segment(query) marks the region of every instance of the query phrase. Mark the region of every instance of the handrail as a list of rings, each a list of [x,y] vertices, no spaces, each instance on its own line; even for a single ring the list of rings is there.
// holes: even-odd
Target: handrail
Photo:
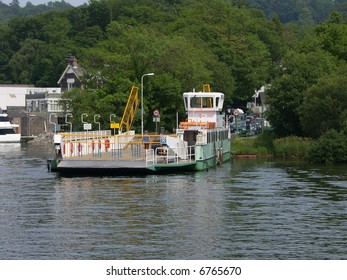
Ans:
[[[150,149],[146,149],[142,136],[136,135],[111,135],[109,131],[100,131],[103,133],[88,131],[90,132],[65,133],[59,134],[62,136],[61,141],[62,154],[63,158],[97,159],[110,160],[144,160],[147,166],[155,164],[189,162],[194,160],[195,156],[193,146],[172,146],[170,147],[160,142],[160,135],[150,135]]]
[[[191,162],[195,161],[195,153],[194,146],[189,146],[185,148],[178,148],[172,149],[168,147],[157,147],[155,150],[151,149],[147,150],[146,155],[146,166],[148,166],[158,164],[176,164],[184,162]],[[186,152],[184,158],[178,155],[182,154],[177,151],[179,150],[185,150]]]

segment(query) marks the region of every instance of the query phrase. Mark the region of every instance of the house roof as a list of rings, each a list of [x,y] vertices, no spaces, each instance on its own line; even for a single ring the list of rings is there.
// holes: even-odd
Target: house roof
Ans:
[[[84,69],[79,66],[77,62],[77,59],[73,56],[69,58],[69,63],[62,74],[58,81],[58,84],[62,84],[61,83],[65,76],[69,73],[74,73],[77,78],[79,78],[83,76],[85,71],[84,70]]]

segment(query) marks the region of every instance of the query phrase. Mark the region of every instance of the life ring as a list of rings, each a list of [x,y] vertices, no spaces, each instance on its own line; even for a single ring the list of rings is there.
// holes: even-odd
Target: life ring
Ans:
[[[106,151],[110,148],[110,140],[107,138],[105,141],[105,145]]]

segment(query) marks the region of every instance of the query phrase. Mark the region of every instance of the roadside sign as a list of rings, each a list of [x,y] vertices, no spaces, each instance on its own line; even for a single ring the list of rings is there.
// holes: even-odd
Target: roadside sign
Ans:
[[[158,109],[156,109],[153,111],[153,115],[156,117],[160,117],[160,113]]]
[[[90,123],[84,123],[83,127],[85,131],[86,130],[91,130],[92,128],[92,124]]]
[[[119,129],[120,125],[119,123],[111,123],[110,126],[111,129]]]

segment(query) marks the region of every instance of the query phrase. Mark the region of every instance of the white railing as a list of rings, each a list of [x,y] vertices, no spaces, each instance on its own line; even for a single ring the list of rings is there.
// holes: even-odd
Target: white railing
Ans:
[[[72,132],[65,132],[60,134],[64,137],[65,141],[73,141],[89,139],[96,138],[100,138],[107,137],[111,136],[111,131],[109,130],[103,130],[99,131],[90,131]]]
[[[143,141],[142,136],[137,137],[134,135],[129,134],[123,135],[111,135],[109,131],[87,131],[83,132],[66,133],[60,134],[56,142],[61,144],[62,154],[63,158],[81,158],[111,160],[145,160],[147,166],[158,164],[177,163],[188,162],[195,161],[195,150],[193,146],[186,146],[186,142],[177,141],[178,138],[170,137],[166,139],[171,140],[165,142],[171,145],[164,145],[154,141],[150,142],[151,149],[145,149],[146,143]]]
[[[152,149],[146,150],[146,166],[148,166],[158,164],[177,164],[185,162],[191,162],[195,161],[195,153],[194,146],[191,146],[179,148],[175,148],[173,149],[165,146],[163,147],[157,147],[156,149]]]

